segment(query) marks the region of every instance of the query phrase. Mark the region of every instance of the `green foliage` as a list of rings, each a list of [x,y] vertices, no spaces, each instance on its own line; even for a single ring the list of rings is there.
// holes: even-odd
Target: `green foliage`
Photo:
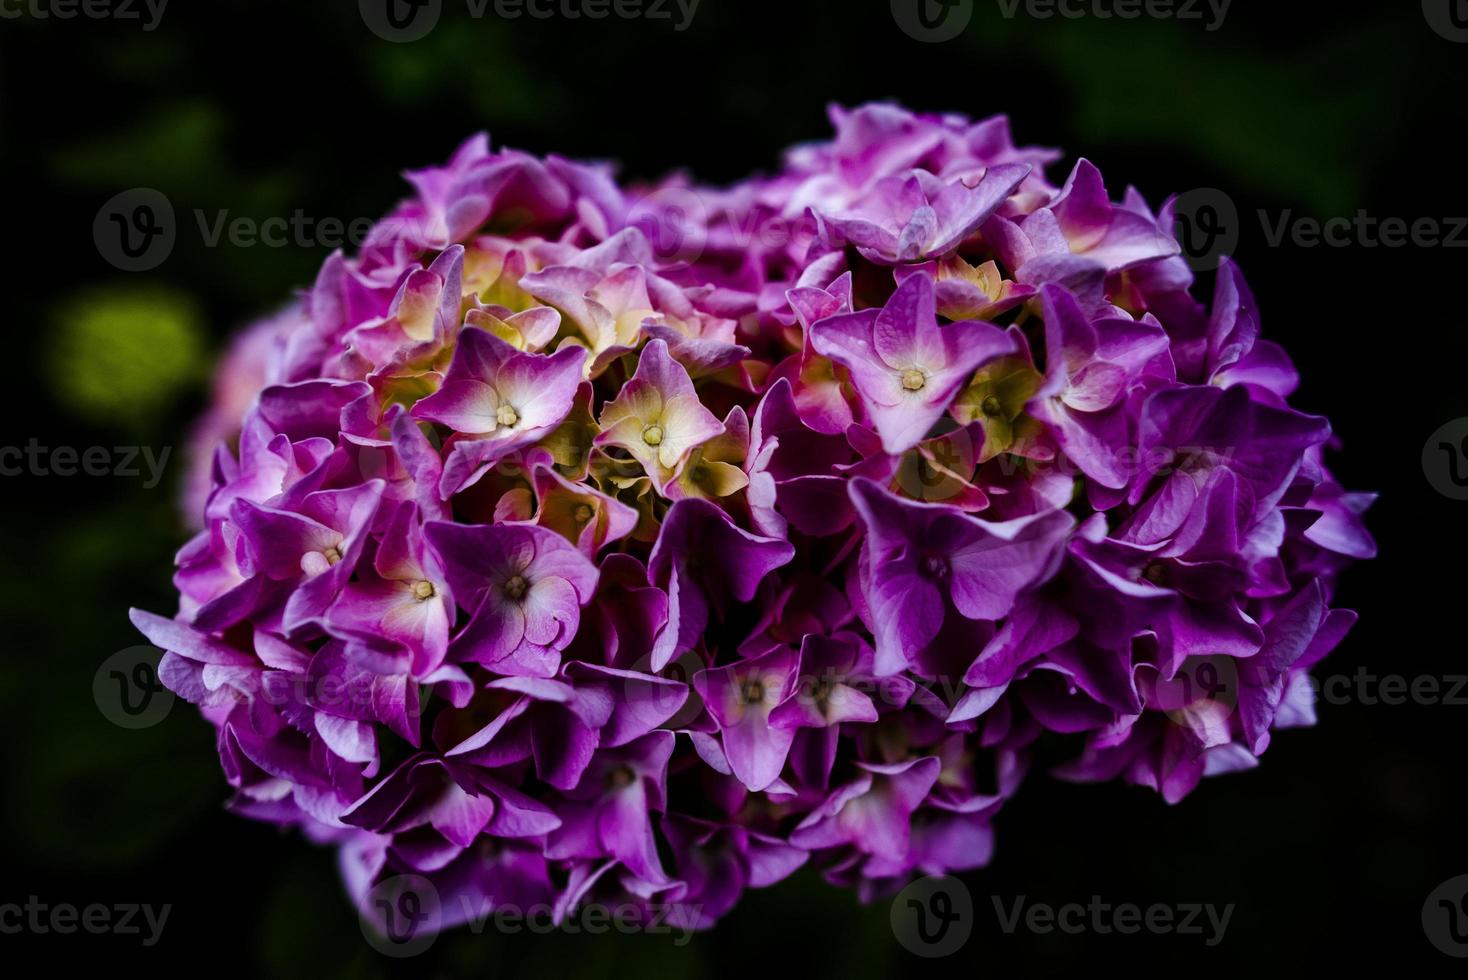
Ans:
[[[149,421],[175,401],[178,395],[206,375],[205,345],[199,310],[189,295],[155,286],[140,287],[118,286],[89,290],[65,301],[55,310],[46,355],[46,369],[56,399],[74,414],[89,421],[135,425]]]

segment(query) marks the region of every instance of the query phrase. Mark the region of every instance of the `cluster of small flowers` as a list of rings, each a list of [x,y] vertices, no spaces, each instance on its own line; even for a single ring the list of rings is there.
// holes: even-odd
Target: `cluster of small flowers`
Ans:
[[[1232,263],[1219,269],[1211,306],[1196,301],[1167,205],[1156,213],[1131,189],[1116,204],[1084,159],[1058,189],[1043,174],[1057,152],[1014,146],[1004,117],[978,122],[876,105],[832,112],[835,140],[791,149],[779,174],[716,190],[673,179],[639,191],[620,188],[608,169],[467,142],[446,166],[409,173],[416,194],[381,222],[356,258],[332,255],[300,302],[247,335],[227,360],[215,410],[199,429],[212,454],[193,490],[199,533],[178,555],[176,618],[134,611],[134,623],[165,653],[160,678],[212,722],[236,811],[339,845],[351,893],[408,872],[434,884],[446,915],[496,904],[658,903],[699,929],[807,862],[868,897],[888,893],[916,874],[972,870],[990,859],[993,815],[1020,786],[1035,742],[1050,739],[1069,760],[1051,773],[1070,780],[1126,779],[1178,801],[1205,775],[1254,766],[1275,729],[1313,722],[1307,673],[1346,633],[1355,615],[1329,606],[1338,571],[1375,549],[1359,518],[1372,498],[1343,491],[1321,461],[1330,425],[1286,404],[1299,379],[1284,351],[1261,338],[1253,297]]]

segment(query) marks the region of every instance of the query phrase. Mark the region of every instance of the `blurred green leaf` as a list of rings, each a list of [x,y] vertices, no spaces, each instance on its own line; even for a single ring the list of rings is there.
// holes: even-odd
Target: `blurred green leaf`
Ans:
[[[78,416],[95,422],[137,424],[146,421],[171,404],[184,389],[204,378],[207,368],[202,317],[194,301],[187,294],[156,286],[95,288],[62,303],[55,311],[53,329],[46,353],[46,371],[58,401]]]

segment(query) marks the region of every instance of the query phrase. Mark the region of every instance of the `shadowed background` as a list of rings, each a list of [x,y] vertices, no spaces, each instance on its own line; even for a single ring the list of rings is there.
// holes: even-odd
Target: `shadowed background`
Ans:
[[[1221,975],[1336,957],[1442,976],[1458,965],[1429,946],[1419,919],[1428,892],[1468,868],[1461,802],[1468,706],[1323,704],[1319,729],[1280,733],[1257,772],[1210,780],[1177,808],[1141,788],[1056,785],[1037,774],[997,820],[997,855],[990,869],[964,877],[978,912],[974,935],[956,956],[921,962],[894,941],[886,902],[865,906],[808,872],[746,898],[718,929],[679,948],[668,937],[443,935],[423,957],[395,964],[368,948],[337,881],[332,852],[229,815],[210,728],[181,702],[157,726],[129,732],[108,723],[92,699],[92,676],[109,654],[141,643],[125,619],[127,606],[172,610],[171,555],[187,534],[175,514],[184,431],[203,403],[211,364],[232,332],[310,283],[329,247],[208,244],[193,214],[350,220],[380,216],[407,190],[399,171],[444,160],[467,134],[486,128],[496,145],[620,161],[623,177],[655,177],[676,166],[718,183],[775,166],[786,144],[828,135],[824,105],[894,97],[913,109],[1012,114],[1017,141],[1063,147],[1057,183],[1080,152],[1101,166],[1116,196],[1131,182],[1153,202],[1195,187],[1225,188],[1240,211],[1238,257],[1259,297],[1266,333],[1293,353],[1305,378],[1296,406],[1330,416],[1347,449],[1331,461],[1345,486],[1385,494],[1369,518],[1383,556],[1348,573],[1338,602],[1362,611],[1362,622],[1320,672],[1442,677],[1468,672],[1462,655],[1463,553],[1468,506],[1435,494],[1422,473],[1422,445],[1441,424],[1468,414],[1461,290],[1467,252],[1449,248],[1271,247],[1258,216],[1442,218],[1468,214],[1459,157],[1468,48],[1433,33],[1417,3],[1285,6],[1237,0],[1216,32],[1196,21],[1004,18],[996,0],[975,0],[972,23],[957,40],[924,44],[903,34],[883,0],[808,4],[702,0],[686,32],[669,21],[469,18],[456,0],[424,40],[394,45],[368,31],[354,3],[174,2],[153,31],[119,20],[0,19],[0,190],[3,194],[8,409],[0,419],[0,445],[173,447],[163,483],[120,477],[0,476],[0,715],[6,726],[6,805],[0,809],[0,901],[172,904],[161,941],[150,949],[128,936],[0,936],[0,953],[20,945],[46,956],[229,975],[730,976],[779,968],[825,976],[884,976],[907,970],[1038,978],[1106,967]],[[989,900],[1236,904],[1224,943],[1208,949],[1200,937],[1003,934]],[[139,185],[162,190],[178,214],[178,244],[158,269],[130,275],[109,266],[92,242],[92,221],[105,200]]]

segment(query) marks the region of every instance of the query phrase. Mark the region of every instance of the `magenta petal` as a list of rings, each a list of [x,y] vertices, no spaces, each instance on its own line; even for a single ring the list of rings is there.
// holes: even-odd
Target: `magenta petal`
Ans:
[[[451,642],[450,655],[454,660],[494,664],[510,656],[519,648],[525,632],[525,614],[518,605],[502,601],[491,595],[486,595],[467,627]]]
[[[719,725],[725,754],[736,777],[752,791],[763,790],[778,778],[794,738],[794,731],[774,728],[769,725],[770,712],[788,696],[793,686],[799,658],[795,651],[779,650],[764,656],[730,667],[703,671],[695,675],[693,683]]]
[[[530,588],[523,604],[525,627],[524,635],[529,642],[543,646],[549,646],[559,638],[564,630],[574,628],[579,619],[579,601],[576,591],[570,582],[562,578],[552,577],[538,582]]]

